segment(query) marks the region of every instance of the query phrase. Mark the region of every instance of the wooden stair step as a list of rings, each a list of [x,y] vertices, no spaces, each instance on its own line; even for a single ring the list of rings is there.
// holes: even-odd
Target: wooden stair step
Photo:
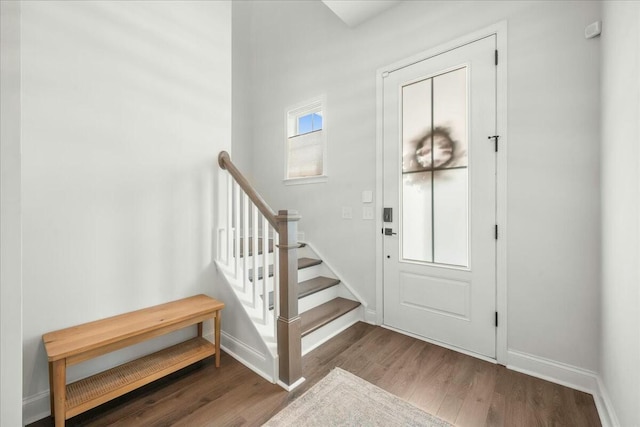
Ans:
[[[325,325],[337,318],[355,309],[362,304],[359,302],[339,297],[305,312],[300,315],[301,319],[302,336],[305,336]]]
[[[334,286],[339,284],[341,280],[322,276],[319,276],[312,279],[304,281],[299,283],[298,290],[298,298],[300,299],[313,294]],[[273,309],[273,290],[269,294],[269,310]]]
[[[322,260],[318,259],[308,258],[298,258],[298,270],[311,267],[322,263]],[[261,280],[263,277],[263,267],[258,267],[258,280]],[[249,281],[253,281],[253,269],[248,270]],[[269,265],[269,277],[273,277],[273,265]]]
[[[322,263],[322,260],[318,259],[304,257],[298,259],[298,268],[299,270],[311,267]]]

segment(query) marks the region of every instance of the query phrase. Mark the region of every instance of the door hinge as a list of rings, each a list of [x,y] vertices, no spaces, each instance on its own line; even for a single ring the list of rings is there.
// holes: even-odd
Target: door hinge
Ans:
[[[498,51],[496,48],[495,53],[495,64],[497,67],[498,63]]]
[[[496,310],[495,315],[495,327],[498,327],[498,313]]]
[[[497,241],[498,237],[498,226],[496,223],[495,228],[495,238]]]
[[[499,135],[492,135],[494,136],[489,136],[488,139],[494,139],[495,148],[495,152],[498,152],[498,141],[500,137]]]

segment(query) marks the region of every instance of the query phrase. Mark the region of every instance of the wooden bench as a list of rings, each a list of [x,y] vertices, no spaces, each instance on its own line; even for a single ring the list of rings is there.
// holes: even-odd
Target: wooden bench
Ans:
[[[223,303],[203,294],[48,333],[42,336],[48,357],[51,403],[51,411],[57,427],[65,426],[65,420],[215,354],[215,366],[220,366],[220,325]],[[94,358],[99,356],[192,325],[197,325],[197,337],[73,383],[66,385],[66,367]],[[203,338],[203,322],[208,319],[215,319],[215,345]]]

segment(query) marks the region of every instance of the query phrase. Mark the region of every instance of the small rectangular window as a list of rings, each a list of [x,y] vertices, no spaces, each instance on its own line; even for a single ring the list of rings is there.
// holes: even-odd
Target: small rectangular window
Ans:
[[[325,170],[326,158],[326,141],[325,130],[326,124],[324,106],[324,98],[320,97],[288,108],[286,112],[287,136],[285,155],[285,181],[312,182],[324,181],[318,178],[326,178]]]

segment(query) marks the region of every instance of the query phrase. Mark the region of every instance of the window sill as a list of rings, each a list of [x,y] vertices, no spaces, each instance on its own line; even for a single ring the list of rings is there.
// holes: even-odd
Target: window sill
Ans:
[[[328,181],[328,176],[324,175],[319,176],[312,176],[308,177],[294,178],[284,179],[283,181],[285,185],[300,185],[318,183],[323,183]]]

